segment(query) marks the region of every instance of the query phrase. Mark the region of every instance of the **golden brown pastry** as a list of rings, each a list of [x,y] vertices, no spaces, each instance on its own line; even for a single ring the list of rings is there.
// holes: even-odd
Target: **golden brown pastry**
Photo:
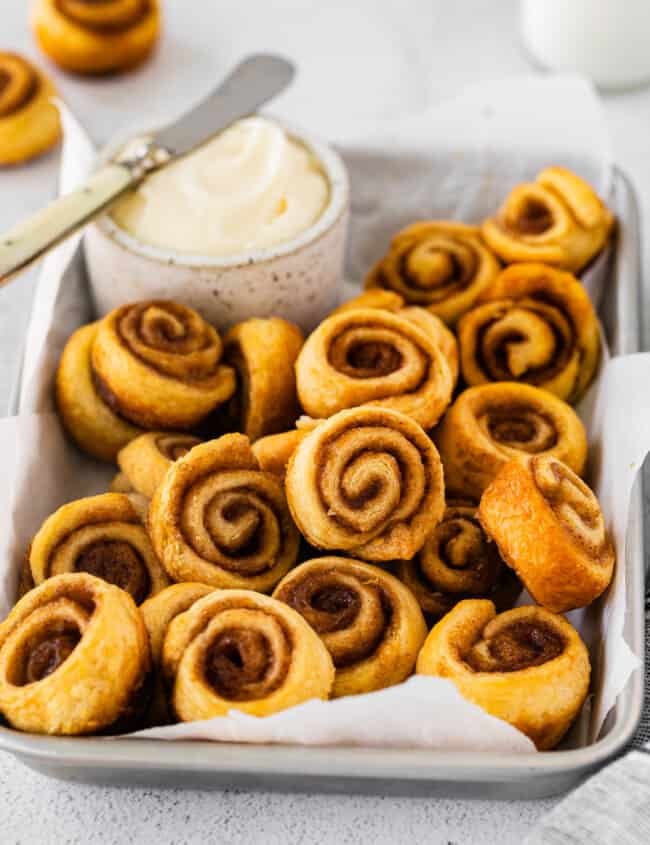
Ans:
[[[295,562],[298,553],[299,535],[289,513],[281,481],[274,475],[260,470],[247,438],[240,434],[230,434],[195,447],[192,451],[172,465],[154,495],[149,512],[149,529],[154,548],[171,578],[176,581],[195,581],[216,587],[243,588],[269,592]]]
[[[174,718],[169,708],[167,694],[162,677],[162,656],[164,640],[171,621],[192,606],[196,601],[212,592],[214,588],[199,583],[182,583],[171,585],[143,603],[140,609],[148,632],[154,673],[154,686],[152,699],[147,714],[148,722],[153,725],[168,724]]]
[[[352,556],[371,561],[388,561],[398,558],[409,559],[419,550],[444,512],[444,486],[442,468],[437,450],[427,435],[410,417],[388,409],[367,406],[343,411],[321,423],[301,441],[290,460],[285,481],[288,504],[295,521],[307,541],[316,548],[345,551]]]
[[[307,435],[307,430],[301,429],[295,429],[290,431],[269,435],[258,440],[252,445],[252,451],[262,470],[266,472],[271,472],[283,480],[285,476],[289,460],[299,443]]]
[[[45,54],[65,70],[86,74],[99,74],[125,70],[138,64],[150,53],[158,39],[160,28],[160,15],[159,0],[34,0],[31,21],[36,40]]]
[[[113,482],[113,487],[127,487],[150,499],[163,479],[169,467],[202,441],[197,438],[184,433],[164,432],[149,432],[136,438],[119,451],[117,461],[121,471]],[[131,492],[127,488],[123,492]]]
[[[526,455],[549,454],[563,461],[579,474],[583,472],[587,454],[587,439],[583,424],[573,409],[566,403],[544,390],[526,384],[511,382],[497,382],[466,389],[454,402],[435,433],[435,439],[443,463],[447,488],[453,495],[478,499],[503,465],[512,458]]]
[[[35,584],[40,584],[51,576],[73,572],[86,572],[101,578],[125,590],[139,604],[168,585],[169,581],[153,549],[138,513],[125,494],[107,493],[96,496],[84,498],[65,504],[47,518],[33,539],[29,553],[30,567]]]
[[[495,540],[506,563],[516,571],[535,601],[555,612],[564,612],[590,604],[606,589],[612,579],[615,557],[613,547],[608,537],[599,503],[590,488],[565,464],[551,456],[536,456],[526,460],[514,460],[505,465],[485,491],[480,504],[479,515],[486,532]]]
[[[263,436],[283,431],[293,426],[300,414],[296,392],[295,363],[304,340],[300,328],[289,322],[276,317],[266,319],[252,318],[234,326],[224,338],[224,361],[235,369],[237,377],[237,389],[234,395],[224,407],[224,422],[227,430],[243,432],[253,442]]]
[[[172,430],[185,430],[195,426],[218,406],[231,397],[235,389],[234,371],[221,363],[222,343],[216,330],[194,310],[171,301],[153,300],[126,305],[116,309],[99,322],[91,350],[91,358],[96,388],[104,401],[118,414],[145,428]]]
[[[416,306],[406,306],[403,297],[396,293],[379,288],[373,288],[346,302],[338,307],[330,316],[363,308],[375,308],[388,311],[411,320],[433,339],[440,349],[451,368],[453,383],[457,381],[459,369],[459,361],[458,344],[455,336],[442,320],[430,311]]]
[[[396,575],[415,595],[427,619],[438,620],[463,598],[490,598],[500,611],[512,607],[521,590],[521,584],[501,559],[495,544],[490,542],[479,522],[476,505],[469,500],[448,500],[442,521],[435,527],[422,548],[413,559],[397,562]]]
[[[122,417],[107,405],[97,391],[91,360],[92,346],[97,333],[98,323],[93,323],[80,328],[72,334],[64,349],[56,376],[56,398],[59,415],[68,433],[85,452],[101,460],[112,462],[116,460],[118,452],[129,442],[142,433],[142,429]]]
[[[274,591],[273,597],[287,604],[303,616],[324,642],[333,660],[336,671],[332,693],[333,697],[370,692],[399,683],[412,674],[416,658],[427,634],[427,628],[419,606],[411,592],[393,576],[378,567],[342,557],[322,557],[303,563],[287,574]]]
[[[327,699],[334,677],[334,668],[329,654],[322,641],[300,615],[282,602],[249,590],[218,590],[196,602],[170,623],[163,645],[163,668],[167,684],[172,690],[172,707],[180,721],[193,721],[226,715],[231,708],[256,716],[269,715],[313,698]]]
[[[389,252],[372,268],[365,282],[367,289],[382,288],[400,294],[408,304],[425,307],[448,324],[454,324],[461,315],[472,306],[478,296],[494,279],[500,268],[499,262],[481,238],[479,228],[451,221],[422,221],[409,226],[396,234],[392,240]]]
[[[506,263],[536,261],[574,272],[580,271],[606,244],[614,224],[614,217],[598,197],[589,184],[567,169],[560,167],[549,167],[540,172],[535,182],[520,184],[512,190],[495,216],[486,220],[481,228],[483,238],[495,253]]]
[[[147,633],[142,618],[131,597],[125,591],[87,573],[70,573],[50,578],[23,597],[0,626],[0,712],[14,728],[35,733],[70,735],[95,733],[110,728],[116,730],[130,726],[147,702],[150,657]]]
[[[573,403],[579,400],[593,378],[599,358],[600,344],[598,321],[588,295],[581,283],[571,274],[537,263],[521,263],[506,268],[482,295],[478,304],[463,316],[458,325],[458,333],[463,377],[470,386],[495,381],[523,381],[548,390],[566,401]]]
[[[23,57],[13,53],[0,51],[0,166],[19,164],[42,154],[59,141],[61,130],[58,108],[50,101],[56,95],[56,90],[50,80],[39,70]]]
[[[328,417],[341,410],[363,404],[374,404],[406,413],[425,428],[433,426],[449,404],[454,382],[453,373],[437,342],[412,320],[382,309],[366,308],[346,311],[327,318],[308,338],[297,360],[296,369],[298,394],[302,407],[311,417]]]
[[[431,630],[417,660],[417,673],[447,678],[453,682],[463,696],[493,715],[510,723],[527,735],[541,751],[552,748],[561,740],[582,707],[588,691],[590,675],[590,663],[587,650],[578,633],[564,618],[540,607],[520,607],[497,615],[492,601],[476,599],[461,601]]]

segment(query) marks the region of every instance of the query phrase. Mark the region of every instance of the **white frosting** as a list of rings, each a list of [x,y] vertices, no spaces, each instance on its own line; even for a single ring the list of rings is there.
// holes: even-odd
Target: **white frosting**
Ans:
[[[328,181],[319,163],[308,149],[292,138],[279,126],[264,119],[253,117],[240,121],[192,154],[153,174],[136,189],[117,202],[110,215],[118,225],[139,240],[151,245],[183,252],[226,257],[276,245],[293,239],[315,222],[326,206],[329,194]]]

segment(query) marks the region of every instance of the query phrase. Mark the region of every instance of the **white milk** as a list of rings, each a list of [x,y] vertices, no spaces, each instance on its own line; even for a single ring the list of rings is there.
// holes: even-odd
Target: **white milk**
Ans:
[[[626,88],[650,81],[650,0],[521,0],[521,32],[524,45],[534,59],[549,69],[575,71],[585,75],[601,88]]]

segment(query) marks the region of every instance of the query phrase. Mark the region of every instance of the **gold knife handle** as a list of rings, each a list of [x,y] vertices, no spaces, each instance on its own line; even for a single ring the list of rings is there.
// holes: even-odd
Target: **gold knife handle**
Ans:
[[[170,157],[168,152],[150,143],[144,142],[131,159],[110,163],[92,175],[82,187],[59,198],[27,220],[22,222],[0,237],[0,285],[6,284],[9,280],[107,208],[122,193],[139,182],[145,174],[167,162]]]

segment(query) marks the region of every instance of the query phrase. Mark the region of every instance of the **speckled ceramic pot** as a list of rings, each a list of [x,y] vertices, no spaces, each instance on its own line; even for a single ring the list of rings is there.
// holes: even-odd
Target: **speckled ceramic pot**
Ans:
[[[143,243],[116,225],[110,217],[104,216],[87,228],[85,239],[85,252],[91,291],[97,313],[101,316],[118,306],[131,301],[154,298],[174,299],[195,309],[221,330],[250,316],[281,316],[296,323],[308,332],[338,304],[341,288],[349,212],[349,184],[345,166],[337,153],[325,144],[291,128],[289,132],[308,148],[321,163],[330,185],[329,201],[323,213],[313,225],[291,241],[272,247],[223,258],[166,250]]]

